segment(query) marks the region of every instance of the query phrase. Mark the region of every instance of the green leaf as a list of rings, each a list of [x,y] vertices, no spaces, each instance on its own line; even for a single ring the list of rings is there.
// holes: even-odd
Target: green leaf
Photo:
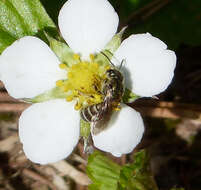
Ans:
[[[137,99],[141,97],[136,95],[133,93],[133,92],[126,88],[123,96],[123,102],[126,103],[131,103],[135,101]]]
[[[58,23],[58,18],[59,12],[61,8],[67,0],[55,0],[57,1],[53,0],[40,0],[43,5],[45,8],[50,17],[53,19],[54,23],[58,24],[56,23]]]
[[[66,92],[65,92],[58,87],[56,87],[39,95],[33,98],[28,98],[22,99],[25,101],[31,103],[37,103],[47,101],[53,99],[62,99],[67,98],[65,97],[69,94]]]
[[[151,173],[149,163],[149,159],[146,152],[143,150],[135,154],[134,159],[134,163],[123,166],[124,167],[118,165],[99,152],[97,152],[97,151],[90,155],[88,159],[87,172],[88,175],[92,181],[93,182],[89,187],[90,190],[146,190],[158,190],[153,177]]]
[[[41,4],[39,0],[0,0],[0,53],[8,46],[16,40],[24,36],[31,35],[36,35],[40,36],[40,32],[46,28],[50,27],[51,28],[55,28],[54,24],[47,14],[45,10]]]
[[[117,188],[120,172],[121,167],[109,159],[99,152],[95,151],[97,152],[95,152],[89,156],[88,160],[87,171],[88,176],[89,176],[93,183],[89,187],[90,190],[116,190]]]
[[[0,53],[7,47],[11,44],[13,44],[11,43],[17,39],[15,38],[8,33],[0,29]]]
[[[118,190],[158,190],[153,177],[150,170],[149,159],[146,152],[143,150],[135,154],[134,159],[134,163],[132,164],[127,165],[123,167],[120,174],[120,178],[119,183]]]

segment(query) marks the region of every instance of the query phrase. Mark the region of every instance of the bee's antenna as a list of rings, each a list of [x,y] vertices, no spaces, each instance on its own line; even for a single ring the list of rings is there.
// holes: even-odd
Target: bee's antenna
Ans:
[[[108,56],[103,52],[101,52],[109,61],[114,67],[116,66],[110,61],[110,60]],[[120,64],[119,68],[118,68],[120,71],[125,61],[125,59],[123,59]],[[110,51],[106,50],[107,52],[113,56],[113,55]],[[114,58],[119,62],[115,57]]]
[[[121,63],[120,64],[119,69],[120,71],[122,67],[124,62],[125,62],[125,59],[122,59]]]
[[[107,55],[103,52],[101,50],[101,54],[105,56],[113,67],[115,67],[115,66],[111,61]]]

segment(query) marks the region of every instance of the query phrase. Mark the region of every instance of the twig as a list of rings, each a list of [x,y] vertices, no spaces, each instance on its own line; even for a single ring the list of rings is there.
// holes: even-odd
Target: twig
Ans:
[[[83,159],[83,158],[76,154],[73,154],[69,157],[76,161],[82,164],[87,165],[87,161]]]
[[[85,187],[78,184],[76,184],[75,190],[86,190],[86,188]]]
[[[52,166],[56,169],[63,175],[65,176],[66,175],[70,177],[76,182],[81,185],[86,185],[90,184],[90,181],[88,177],[83,173],[79,171],[75,168],[66,162],[65,161],[62,161],[55,163],[49,165]],[[0,151],[10,151],[14,148],[15,144],[16,143],[20,140],[19,139],[17,135],[13,135],[4,140],[0,141]],[[19,160],[20,161],[22,160],[24,163],[24,155],[22,155],[22,159]]]
[[[8,180],[4,180],[6,181],[5,184],[5,188],[8,190],[15,190],[15,188],[10,184]]]
[[[67,183],[64,179],[64,178],[58,175],[57,174],[54,169],[50,167],[46,167],[45,169],[46,173],[52,176],[53,177],[53,181],[54,185],[55,185],[61,190],[69,190],[70,188],[68,183],[67,185]]]
[[[9,96],[7,92],[1,92],[0,90],[0,102],[19,102],[17,100]]]
[[[135,102],[131,104],[134,106],[141,107],[150,107],[167,108],[173,108],[171,109],[176,108],[185,109],[201,111],[201,105],[190,104],[182,103],[172,102],[162,101],[151,99],[139,99]]]
[[[13,135],[1,141],[0,142],[0,152],[7,152],[11,150],[15,147],[16,143],[19,142],[19,139],[17,134]]]
[[[53,175],[53,184],[58,187],[59,190],[70,190],[69,184],[67,184],[63,178],[61,176],[57,175]]]
[[[23,167],[28,164],[30,164],[28,161],[28,160],[22,151],[21,154],[20,154],[15,157],[11,159],[13,160],[11,160],[9,165],[13,168],[18,168]]]
[[[5,88],[4,87],[4,86],[2,82],[0,80],[0,90]]]
[[[143,21],[148,19],[150,16],[154,14],[159,10],[165,6],[171,2],[169,1],[173,1],[171,0],[164,0],[162,1],[161,2],[161,3],[153,7],[152,9],[142,16],[142,19]]]
[[[22,174],[34,180],[38,181],[42,184],[48,185],[52,190],[58,190],[57,187],[48,180],[42,176],[41,176],[38,174],[28,169],[23,169],[22,172]]]
[[[129,16],[128,17],[125,21],[121,23],[119,28],[123,28],[125,26],[130,25],[134,25],[145,21],[146,20],[152,15],[165,6],[173,0],[156,0],[154,1],[153,1],[147,5],[138,10],[139,11],[134,12]]]
[[[140,100],[142,101],[137,101],[131,105],[132,107],[138,111],[143,115],[151,117],[166,118],[176,119],[181,118],[187,118],[201,121],[201,106],[197,105],[185,104],[169,102],[163,102],[151,100]]]
[[[147,101],[142,101],[133,103],[132,106],[134,108],[143,114],[143,115],[152,117],[169,118],[175,119],[179,118],[183,118],[196,119],[201,120],[201,112],[200,105],[182,104],[181,103],[167,102],[158,101],[158,102],[150,100],[145,100]],[[20,103],[12,103],[14,104],[6,103],[0,103],[0,112],[11,112],[20,113],[25,109],[30,106],[30,104]]]
[[[62,161],[58,161],[60,162],[49,164],[55,168],[65,176],[66,175],[70,177],[77,183],[81,185],[89,185],[91,182],[89,178],[83,173],[79,171],[75,168],[69,164],[65,161],[64,160]]]
[[[69,186],[65,180],[64,181],[63,177],[59,176],[56,171],[57,170],[49,166],[41,166],[34,164],[33,167],[40,173],[45,176],[50,176],[52,180],[51,180],[54,185],[60,190],[69,190]]]
[[[22,103],[0,103],[0,112],[11,112],[20,113],[26,109],[26,108],[30,106],[30,104]]]

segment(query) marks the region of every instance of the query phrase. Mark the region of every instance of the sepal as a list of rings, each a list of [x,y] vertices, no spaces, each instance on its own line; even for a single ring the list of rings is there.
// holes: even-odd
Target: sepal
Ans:
[[[38,103],[51,100],[54,99],[65,99],[68,94],[68,92],[64,92],[61,88],[57,87],[54,88],[39,95],[34,97],[35,98],[27,98],[21,99],[24,101],[28,103]]]
[[[63,63],[67,65],[67,66],[71,66],[74,62],[75,64],[74,54],[70,47],[65,43],[55,39],[56,38],[51,37],[48,33],[45,33],[46,36],[49,42],[50,47],[55,54],[56,54],[62,64]]]
[[[123,98],[122,99],[123,103],[131,103],[135,101],[137,99],[141,97],[135,94],[130,90],[126,88],[124,92]]]
[[[119,47],[121,45],[122,37],[127,27],[124,27],[120,32],[113,36],[113,37],[107,44],[104,49],[104,51],[108,51],[111,52],[112,56],[114,53]]]

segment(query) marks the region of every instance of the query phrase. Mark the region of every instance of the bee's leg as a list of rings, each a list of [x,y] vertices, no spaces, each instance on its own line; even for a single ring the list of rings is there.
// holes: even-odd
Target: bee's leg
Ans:
[[[102,51],[101,50],[101,54],[107,58],[107,59],[114,68],[115,66],[111,61],[109,57],[108,58],[107,54]],[[111,52],[110,51],[106,51],[109,52],[111,55]],[[113,54],[112,55],[113,57]]]
[[[120,64],[119,69],[120,71],[121,69],[123,65],[123,63],[124,65],[126,61],[127,60],[123,59]]]
[[[97,85],[94,84],[93,86],[94,90],[98,92],[99,94],[103,94],[99,89],[97,86]]]
[[[101,119],[100,120],[92,122],[91,128],[91,132],[93,135],[97,135],[99,133],[104,129],[101,128],[104,128],[103,124],[105,123],[103,121],[105,120]]]

